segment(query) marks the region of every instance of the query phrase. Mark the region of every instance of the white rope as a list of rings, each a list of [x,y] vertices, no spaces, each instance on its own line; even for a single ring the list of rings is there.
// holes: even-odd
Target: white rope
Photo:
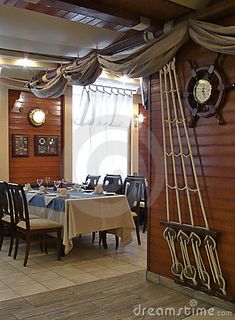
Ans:
[[[184,122],[186,120],[184,119],[180,120],[176,120],[176,118],[172,119],[174,120],[169,121],[166,119],[164,119],[164,122],[168,122],[172,123],[172,124],[176,122],[176,123],[180,124]]]
[[[197,176],[185,118],[180,94],[177,79],[175,67],[175,58],[173,61],[163,68],[160,72],[160,88],[161,106],[162,122],[163,138],[164,160],[165,173],[166,191],[167,221],[170,222],[169,193],[169,189],[175,190],[178,216],[179,223],[182,224],[181,210],[180,203],[179,192],[186,191],[188,205],[191,225],[194,226],[194,220],[192,207],[191,203],[190,192],[197,193],[198,195],[205,226],[205,230],[209,230],[208,223],[202,198]],[[202,283],[210,290],[211,289],[209,272],[208,274],[200,252],[200,248],[202,243],[200,238],[196,233],[191,232],[190,237],[180,229],[177,235],[177,240],[179,243],[183,264],[180,263],[177,257],[176,249],[175,245],[176,233],[173,229],[167,227],[163,234],[169,248],[172,261],[171,271],[174,275],[179,276],[183,281],[183,276],[192,281],[195,286],[197,285],[196,278],[197,274]],[[209,265],[214,283],[218,284],[220,289],[224,295],[226,295],[225,286],[225,281],[222,274],[215,241],[211,236],[206,236],[204,243]],[[188,184],[188,180],[186,172],[186,168],[184,158],[190,158],[196,188],[190,188]],[[178,187],[175,159],[180,156],[183,173],[184,181],[184,187]],[[167,157],[171,157],[173,173],[174,184],[170,185],[168,182]],[[183,124],[184,133],[186,137],[188,152],[186,155],[183,151],[180,129],[180,124]],[[179,152],[175,153],[174,149],[172,128],[175,124],[179,146]],[[165,122],[168,126],[170,146],[170,152],[166,152],[166,141]],[[196,265],[196,268],[191,264],[188,249],[190,243]],[[174,117],[171,119],[171,112],[170,108],[169,93],[171,95]],[[166,103],[167,119],[165,119],[164,112],[164,107],[163,92],[165,95]],[[177,93],[177,99],[179,106],[180,120],[178,116],[175,93]],[[167,74],[169,75],[170,91],[168,87]],[[164,91],[163,88],[163,74],[164,76]],[[177,89],[174,89],[174,84]]]
[[[193,171],[194,179],[196,186],[197,191],[198,189],[198,193],[200,204],[201,209],[203,216],[205,225],[208,230],[209,228],[208,223],[206,215],[202,198],[201,194],[197,177],[197,175],[193,158],[191,146],[188,133],[188,130],[185,122],[183,122],[183,125],[186,138],[187,142],[188,149],[189,151],[192,169]],[[173,71],[173,72],[175,83],[177,90],[177,94],[180,110],[181,114],[184,115],[184,111],[183,108],[180,94],[179,90],[178,83],[175,66],[175,57],[171,63],[171,68]]]
[[[174,183],[176,187],[175,192],[176,194],[177,210],[179,222],[182,223],[181,211],[180,204],[178,189],[176,169],[174,154],[174,150],[172,130],[170,121],[171,121],[170,109],[168,93],[167,94],[168,89],[167,78],[166,79],[167,69],[165,65],[163,69],[164,71],[164,81],[166,101],[167,112],[168,124],[169,134],[171,151],[172,153],[172,165],[173,169]]]
[[[186,186],[182,187],[182,188],[174,186],[172,186],[168,184],[167,183],[168,188],[169,188],[173,190],[177,189],[176,188],[180,191],[182,191],[186,190]],[[195,193],[195,192],[199,191],[196,189],[192,189],[188,187],[187,188],[188,190]]]
[[[177,239],[180,245],[182,258],[183,258],[184,271],[183,272],[185,277],[193,282],[194,286],[198,285],[197,284],[196,278],[197,272],[196,268],[191,264],[190,260],[187,246],[189,242],[189,239],[187,235],[181,230],[178,232]]]
[[[163,71],[161,69],[160,72],[160,96],[161,104],[162,122],[163,140],[164,161],[165,180],[166,198],[166,203],[167,219],[168,223],[170,221],[169,206],[169,201],[168,182],[168,172],[167,168],[166,149],[166,140],[164,120],[164,107],[162,85],[162,75]]]
[[[179,145],[180,153],[181,157],[181,161],[183,173],[184,180],[186,193],[187,197],[188,204],[189,210],[190,220],[192,225],[194,226],[194,220],[193,216],[192,209],[190,194],[188,188],[188,183],[185,166],[183,154],[183,150],[181,138],[179,125],[177,121],[178,121],[178,117],[177,113],[175,97],[174,92],[176,92],[178,91],[178,86],[175,91],[172,90],[172,96],[173,108],[175,116],[176,122],[176,128]],[[172,64],[168,64],[168,70],[170,82],[170,85],[171,89],[173,89],[173,83],[171,71]],[[182,112],[182,118],[184,118],[184,114]],[[190,156],[190,151],[189,154]]]
[[[201,245],[201,240],[198,235],[196,235],[193,231],[188,239],[191,241],[191,244],[198,273],[200,279],[203,283],[209,290],[211,289],[210,282],[210,277],[207,271],[203,262],[199,248]]]
[[[213,278],[213,281],[219,285],[220,286],[219,290],[220,289],[224,295],[226,295],[225,286],[225,279],[223,278],[220,264],[217,251],[216,244],[215,240],[210,236],[206,236],[205,241],[204,239],[205,247],[206,251],[209,263],[209,264]]]
[[[183,156],[185,158],[190,157],[190,154],[185,154],[180,152],[176,154],[176,153],[169,152],[171,153],[166,153],[166,156],[170,157],[170,156],[174,155],[174,157],[179,157]]]
[[[177,257],[175,245],[174,241],[176,237],[176,234],[174,230],[168,227],[164,230],[163,236],[164,238],[167,242],[172,260],[171,272],[175,275],[179,277],[183,282],[183,267],[181,263],[179,261]]]

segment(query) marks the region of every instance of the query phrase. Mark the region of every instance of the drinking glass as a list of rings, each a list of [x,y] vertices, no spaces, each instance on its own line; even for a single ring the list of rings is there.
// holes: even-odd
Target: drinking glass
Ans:
[[[55,180],[54,183],[55,188],[56,187],[57,194],[58,193],[58,189],[61,183],[61,181],[59,180]]]
[[[51,179],[50,177],[45,177],[45,181],[47,186],[47,190]]]
[[[83,182],[82,185],[83,189],[86,190],[86,188],[87,188],[89,183],[87,182]]]
[[[37,180],[37,184],[39,188],[42,184],[43,183],[43,179],[42,178],[38,178]]]
[[[67,188],[68,180],[67,178],[63,178],[62,181],[63,187]]]

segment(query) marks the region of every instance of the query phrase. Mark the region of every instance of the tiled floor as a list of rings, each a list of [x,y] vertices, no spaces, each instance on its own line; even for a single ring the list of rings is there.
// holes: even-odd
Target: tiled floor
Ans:
[[[106,250],[98,246],[98,235],[94,244],[91,243],[91,235],[83,236],[75,240],[73,251],[66,255],[60,262],[56,260],[56,253],[55,243],[53,239],[49,241],[48,255],[40,252],[39,241],[32,242],[30,254],[27,267],[23,267],[24,250],[25,248],[23,241],[16,260],[8,256],[8,241],[4,240],[2,251],[0,251],[0,301],[8,300],[20,297],[24,297],[35,294],[67,287],[102,279],[108,278],[146,269],[146,246],[147,238],[146,234],[141,233],[142,246],[138,245],[133,232],[134,241],[126,247],[115,250],[115,239],[113,235],[108,235],[108,249]]]
[[[181,293],[145,280],[145,273],[143,270],[108,278],[51,291],[45,292],[33,295],[0,302],[0,320],[102,320],[122,320],[141,319],[145,320],[158,319],[163,319],[167,320],[174,319],[196,319],[210,319],[215,316],[218,319],[235,319],[233,314],[204,302],[193,300]]]

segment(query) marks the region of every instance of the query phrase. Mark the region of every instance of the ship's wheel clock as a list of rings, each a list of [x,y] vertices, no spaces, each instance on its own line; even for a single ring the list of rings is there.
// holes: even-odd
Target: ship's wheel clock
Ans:
[[[216,57],[215,63],[209,66],[203,66],[199,68],[195,68],[191,61],[189,62],[192,70],[191,75],[186,85],[183,95],[185,99],[187,106],[191,112],[192,116],[191,120],[189,124],[190,127],[195,127],[197,122],[200,117],[207,117],[216,116],[220,125],[225,123],[222,116],[221,110],[223,103],[225,95],[225,91],[226,87],[224,79],[222,75],[216,68],[218,61],[219,56]]]

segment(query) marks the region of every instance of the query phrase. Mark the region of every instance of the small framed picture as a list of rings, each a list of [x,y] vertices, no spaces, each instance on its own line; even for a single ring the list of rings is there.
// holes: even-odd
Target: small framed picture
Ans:
[[[27,135],[14,134],[13,136],[12,134],[12,156],[15,157],[29,157],[29,136]]]
[[[58,149],[59,137],[57,136],[34,136],[35,155],[36,156],[57,156],[58,154]]]

